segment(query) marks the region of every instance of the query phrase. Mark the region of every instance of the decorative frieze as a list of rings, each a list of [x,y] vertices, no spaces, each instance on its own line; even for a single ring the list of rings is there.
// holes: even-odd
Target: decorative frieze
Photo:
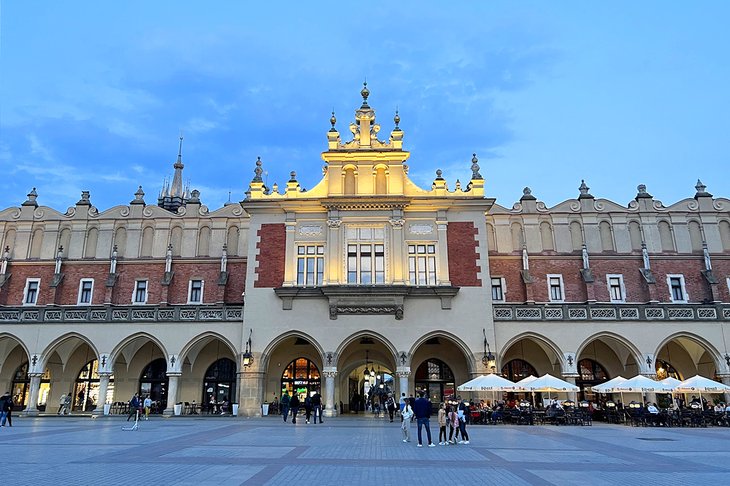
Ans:
[[[561,320],[566,318],[570,320],[636,321],[677,320],[700,320],[719,321],[718,316],[722,316],[721,320],[730,319],[730,306],[724,305],[708,308],[706,304],[698,305],[687,305],[677,306],[673,304],[658,305],[654,304],[603,304],[599,306],[587,304],[566,304],[558,306],[553,304],[537,305],[512,305],[496,304],[493,309],[494,319],[498,321],[523,320]]]

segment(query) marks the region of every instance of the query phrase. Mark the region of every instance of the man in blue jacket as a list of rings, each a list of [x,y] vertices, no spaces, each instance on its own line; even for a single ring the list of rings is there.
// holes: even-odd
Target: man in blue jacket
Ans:
[[[415,403],[413,408],[415,416],[417,420],[418,432],[418,442],[417,447],[422,447],[422,426],[425,426],[428,440],[428,447],[436,447],[432,442],[430,427],[431,401],[426,397],[424,392],[419,392],[419,398],[415,400]]]

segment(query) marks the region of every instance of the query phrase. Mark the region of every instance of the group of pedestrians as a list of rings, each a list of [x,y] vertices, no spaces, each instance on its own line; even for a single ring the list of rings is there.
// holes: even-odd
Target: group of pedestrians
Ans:
[[[429,447],[436,447],[432,440],[430,425],[430,420],[432,404],[423,392],[419,392],[419,398],[414,400],[408,399],[403,395],[400,400],[401,410],[401,427],[403,436],[402,442],[411,442],[410,427],[411,422],[415,418],[417,425],[418,447],[423,447],[422,429],[425,428]],[[466,429],[468,418],[468,407],[464,401],[459,400],[458,405],[451,407],[441,402],[438,413],[439,435],[439,445],[457,444],[469,444],[469,436]],[[449,435],[447,440],[446,433],[447,424],[449,428]]]
[[[300,409],[303,406],[305,410],[305,420],[308,425],[312,416],[316,425],[318,419],[320,424],[323,423],[322,410],[322,397],[318,390],[313,395],[307,395],[302,403],[297,393],[293,393],[290,398],[289,393],[285,391],[281,398],[280,404],[281,412],[284,422],[286,422],[290,413],[292,417],[292,423],[296,424],[297,417]]]

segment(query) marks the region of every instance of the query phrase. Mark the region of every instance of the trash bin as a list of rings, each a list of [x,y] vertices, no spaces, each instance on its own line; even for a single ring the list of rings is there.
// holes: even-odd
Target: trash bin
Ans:
[[[235,403],[233,404],[232,405],[232,415],[234,416],[238,416],[239,404]]]
[[[180,416],[182,413],[182,403],[179,403],[174,405],[174,415],[176,416]]]
[[[110,414],[111,404],[109,403],[105,403],[103,406],[103,415],[108,415]]]
[[[269,404],[267,403],[263,403],[262,406],[262,414],[263,416],[267,416],[269,412]]]

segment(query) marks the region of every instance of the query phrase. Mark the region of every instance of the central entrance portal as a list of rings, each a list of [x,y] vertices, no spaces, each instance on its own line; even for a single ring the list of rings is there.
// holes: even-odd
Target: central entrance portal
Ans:
[[[320,371],[313,361],[306,358],[300,357],[290,362],[283,372],[281,379],[281,396],[285,391],[292,397],[295,392],[302,403],[307,396],[312,396],[314,392],[321,389],[321,380]]]

